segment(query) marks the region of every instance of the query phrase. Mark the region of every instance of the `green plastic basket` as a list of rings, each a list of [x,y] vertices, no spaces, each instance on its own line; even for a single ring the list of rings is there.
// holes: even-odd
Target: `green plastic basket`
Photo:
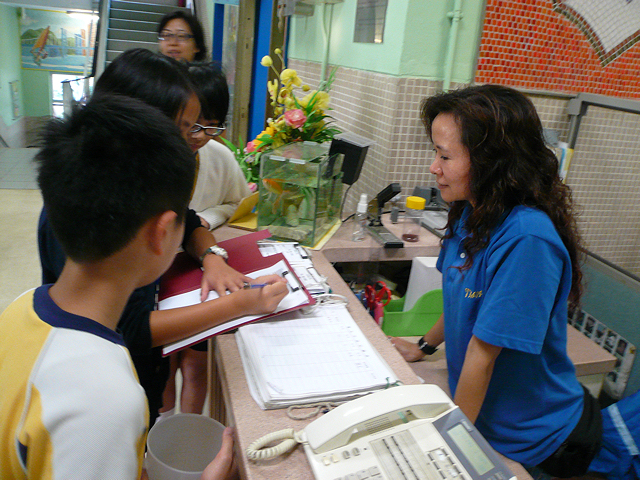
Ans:
[[[393,336],[422,336],[434,325],[441,315],[443,311],[443,301],[441,288],[424,293],[409,311],[403,313],[404,298],[397,300],[392,300],[384,309],[383,323],[381,328],[386,335]]]

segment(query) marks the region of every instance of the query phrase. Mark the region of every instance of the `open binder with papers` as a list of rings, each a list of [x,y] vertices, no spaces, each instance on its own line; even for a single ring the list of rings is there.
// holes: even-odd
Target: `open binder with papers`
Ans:
[[[246,325],[237,330],[236,337],[250,392],[262,409],[273,409],[325,401],[343,401],[374,391],[384,389],[398,381],[394,373],[365,337],[345,306],[320,306],[310,315],[305,315],[298,311],[279,316],[277,321]]]
[[[253,322],[314,304],[314,300],[295,274],[293,269],[281,254],[263,258],[255,241],[270,236],[267,230],[219,243],[229,254],[228,264],[251,278],[272,274],[277,274],[285,278],[289,286],[289,293],[279,304],[274,313],[266,315],[248,315],[225,322],[179,341],[163,346],[163,352],[165,356],[216,335],[236,328],[249,322]],[[198,263],[183,252],[177,255],[171,267],[162,277],[158,298],[158,310],[183,307],[200,303],[200,298],[202,271]],[[207,298],[207,301],[220,297],[213,290]]]

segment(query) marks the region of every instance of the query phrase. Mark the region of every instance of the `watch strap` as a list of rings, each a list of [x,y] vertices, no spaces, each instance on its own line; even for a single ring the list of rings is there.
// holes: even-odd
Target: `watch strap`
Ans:
[[[417,344],[420,350],[426,355],[431,355],[437,351],[438,349],[437,347],[430,345],[424,340],[424,337],[423,337],[419,339]]]
[[[200,263],[202,263],[205,257],[209,254],[213,254],[219,256],[221,256],[224,260],[228,260],[228,255],[227,251],[223,248],[216,245],[207,248],[204,252],[200,257]]]

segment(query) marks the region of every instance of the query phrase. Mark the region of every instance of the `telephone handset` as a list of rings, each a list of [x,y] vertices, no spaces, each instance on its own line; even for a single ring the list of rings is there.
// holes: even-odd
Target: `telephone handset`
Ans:
[[[366,435],[417,419],[434,417],[456,406],[441,389],[434,385],[408,385],[400,387],[395,387],[345,403],[311,423],[305,428],[303,437],[315,453],[323,453],[336,448],[344,446]]]
[[[376,480],[403,478],[426,479],[431,478],[463,480],[474,479],[507,479],[514,478],[502,461],[459,409],[441,389],[434,385],[405,385],[370,394],[345,403],[311,423],[300,432],[288,429],[268,435],[250,445],[246,452],[249,458],[255,460],[271,458],[284,454],[301,442],[317,480],[361,478]],[[284,440],[280,445],[264,449],[262,447],[278,440]]]

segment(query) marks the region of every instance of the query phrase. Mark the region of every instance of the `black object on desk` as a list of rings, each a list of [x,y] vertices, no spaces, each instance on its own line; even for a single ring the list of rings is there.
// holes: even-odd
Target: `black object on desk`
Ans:
[[[401,187],[399,183],[392,183],[379,192],[376,197],[369,202],[368,214],[370,222],[367,227],[367,231],[371,234],[373,238],[385,248],[404,248],[404,243],[382,225],[381,218],[383,207],[386,202],[390,200],[401,192]]]
[[[339,138],[333,138],[329,152],[329,156],[341,153],[345,155],[342,163],[342,173],[343,171],[342,183],[351,185],[357,181],[359,177],[369,146],[374,142],[352,134],[344,134]]]

